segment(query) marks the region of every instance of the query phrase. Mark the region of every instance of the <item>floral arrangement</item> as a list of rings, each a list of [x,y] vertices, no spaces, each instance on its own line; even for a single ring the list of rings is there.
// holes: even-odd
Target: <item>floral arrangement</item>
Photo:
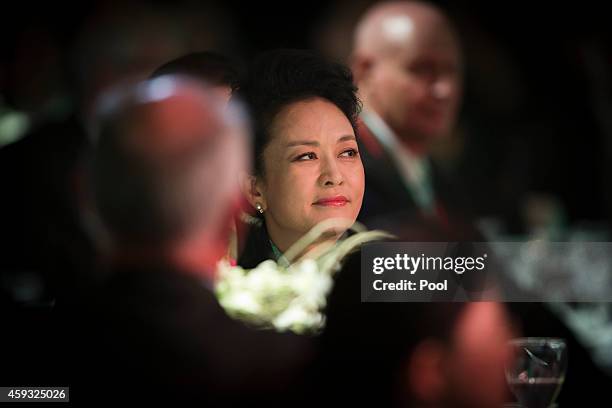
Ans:
[[[322,311],[326,304],[326,299],[333,285],[333,276],[341,267],[341,262],[344,257],[364,243],[390,237],[389,234],[379,231],[368,231],[361,225],[355,224],[350,228],[357,233],[328,248],[321,246],[298,260],[298,256],[310,248],[328,231],[342,226],[347,221],[336,219],[329,219],[316,226],[283,254],[288,262],[288,267],[269,259],[263,262],[253,269],[247,271],[239,266],[233,266],[225,259],[218,264],[215,292],[220,303],[230,316],[258,327],[275,329],[279,331],[290,330],[299,334],[318,331],[325,325],[325,318]]]

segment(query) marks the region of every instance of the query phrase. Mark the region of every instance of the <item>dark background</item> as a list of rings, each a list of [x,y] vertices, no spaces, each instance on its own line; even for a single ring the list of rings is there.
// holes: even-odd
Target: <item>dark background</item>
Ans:
[[[524,207],[528,196],[534,192],[551,197],[562,209],[566,225],[588,222],[607,227],[612,219],[609,184],[612,130],[611,34],[603,2],[588,1],[575,3],[514,1],[502,2],[434,1],[449,13],[460,32],[466,57],[466,89],[460,125],[456,136],[435,152],[449,169],[462,176],[477,215],[501,217],[513,232],[524,231]],[[64,111],[77,112],[96,87],[101,73],[90,75],[92,68],[116,76],[124,68],[141,72],[183,52],[207,48],[225,52],[246,61],[262,50],[279,47],[315,48],[335,58],[345,59],[348,51],[351,24],[370,1],[248,2],[230,0],[209,2],[181,1],[117,2],[110,1],[72,2],[44,2],[22,1],[4,5],[0,59],[0,90],[6,107],[28,112],[40,112],[45,101],[60,95]],[[181,22],[181,15],[190,16],[190,22],[177,25],[185,30],[180,48],[154,38],[150,39],[145,63],[136,55],[141,43],[125,41],[121,29],[141,30],[145,34],[156,34],[155,24],[145,24],[141,18],[129,16],[150,13],[156,13],[158,22],[166,18]],[[91,42],[85,33],[109,16],[125,16],[112,30],[100,24]],[[123,53],[122,60],[110,68],[103,65],[109,52]],[[208,38],[197,37],[204,32],[209,32]],[[115,50],[123,42],[126,49]],[[130,61],[130,55],[141,62]]]
[[[144,78],[161,64],[184,53],[211,49],[226,53],[246,62],[260,51],[280,47],[315,48],[333,58],[346,60],[352,24],[372,1],[244,2],[239,0],[121,2],[117,1],[39,2],[22,0],[2,4],[0,67],[0,312],[6,304],[41,307],[42,312],[23,320],[20,314],[3,322],[17,335],[3,350],[36,350],[21,360],[23,353],[14,353],[16,371],[5,370],[15,383],[33,384],[32,362],[45,355],[35,331],[49,334],[57,330],[48,323],[47,313],[55,298],[80,293],[84,272],[92,269],[93,249],[79,219],[77,181],[80,153],[87,140],[82,128],[94,97],[106,87],[127,76]],[[612,124],[612,32],[604,2],[586,1],[570,3],[525,1],[481,2],[459,0],[434,2],[446,10],[460,33],[466,60],[465,96],[460,122],[454,136],[435,148],[434,154],[452,174],[460,177],[477,216],[501,220],[507,233],[524,235],[530,230],[528,214],[544,207],[544,213],[560,214],[555,223],[568,230],[579,228],[608,232],[612,226]],[[28,127],[11,141],[5,138],[4,119],[18,112],[28,118]]]

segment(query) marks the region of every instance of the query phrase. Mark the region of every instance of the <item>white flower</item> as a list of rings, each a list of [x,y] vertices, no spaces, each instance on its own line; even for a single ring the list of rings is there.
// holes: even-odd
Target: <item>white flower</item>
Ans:
[[[313,307],[323,307],[325,304],[325,299],[332,286],[333,281],[331,276],[328,272],[321,269],[315,260],[307,259],[291,266],[288,271],[291,276],[293,289],[298,293],[302,302]]]
[[[333,283],[332,275],[339,269],[341,259],[353,249],[362,243],[390,236],[381,232],[372,231],[357,233],[315,259],[305,259],[292,263],[288,267],[284,267],[271,260],[266,260],[253,269],[246,271],[238,266],[233,267],[226,261],[220,261],[217,269],[218,275],[215,291],[220,304],[230,316],[263,327],[272,327],[280,331],[291,330],[297,333],[319,330],[324,326],[325,318],[322,312]],[[331,219],[314,228],[285,254],[299,253],[318,238],[330,225],[334,225]]]
[[[223,298],[222,302],[222,306],[227,309],[234,310],[241,310],[246,313],[253,314],[257,314],[261,313],[261,306],[259,303],[251,293],[244,291],[240,292],[233,292]]]
[[[226,262],[221,262],[218,267],[219,277],[216,287],[216,292],[220,303],[231,316],[256,324],[273,326],[282,331],[287,329],[301,332],[307,329],[317,329],[321,327],[322,317],[319,310],[325,305],[325,299],[331,287],[331,277],[319,270],[316,261],[308,259],[294,264],[287,269],[280,266],[273,261],[267,260],[248,272],[240,267],[232,267]]]
[[[299,333],[310,330],[322,328],[323,322],[323,316],[322,312],[309,310],[302,305],[298,304],[293,304],[276,318],[273,322],[274,327],[281,331],[289,329]]]

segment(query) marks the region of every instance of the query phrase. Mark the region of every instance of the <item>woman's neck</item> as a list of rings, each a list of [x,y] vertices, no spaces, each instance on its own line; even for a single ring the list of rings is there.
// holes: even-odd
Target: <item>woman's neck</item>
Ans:
[[[277,261],[297,242],[307,233],[289,235],[279,233],[265,223],[271,246]],[[334,231],[329,231],[329,233],[324,234],[307,246],[297,255],[293,261],[309,257],[314,257],[335,245],[341,234]]]

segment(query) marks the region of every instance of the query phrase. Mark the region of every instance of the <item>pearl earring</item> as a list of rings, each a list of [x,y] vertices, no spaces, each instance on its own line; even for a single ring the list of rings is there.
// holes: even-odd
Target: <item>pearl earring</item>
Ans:
[[[261,214],[265,213],[264,212],[264,210],[261,204],[260,203],[256,203],[255,207],[257,211]]]

